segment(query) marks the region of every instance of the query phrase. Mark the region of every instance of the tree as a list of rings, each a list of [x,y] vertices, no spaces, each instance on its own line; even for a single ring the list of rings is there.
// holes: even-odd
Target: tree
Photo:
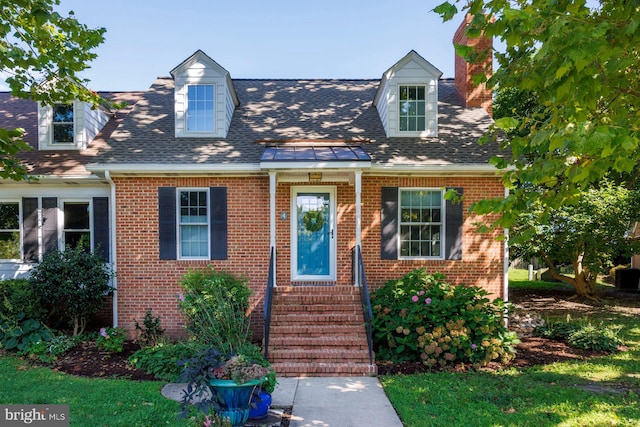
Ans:
[[[516,256],[527,258],[537,256],[541,257],[550,270],[551,276],[574,286],[579,297],[595,298],[597,277],[611,268],[617,256],[630,256],[636,251],[640,250],[640,241],[628,235],[631,225],[640,219],[640,192],[633,190],[629,190],[609,180],[604,180],[595,188],[583,192],[575,204],[567,204],[548,212],[548,220],[543,223],[538,220],[541,210],[546,209],[538,202],[527,211],[522,213],[510,231],[510,251]],[[570,263],[575,275],[562,275],[555,265],[558,261]]]
[[[44,255],[42,261],[33,267],[28,280],[42,300],[50,309],[50,319],[57,322],[68,321],[73,328],[73,335],[77,336],[83,333],[90,317],[97,312],[104,306],[106,297],[114,292],[110,282],[114,274],[109,265],[100,256],[97,252],[89,252],[86,247],[86,242],[82,240],[75,248],[67,247],[64,251],[54,250]]]
[[[65,17],[54,11],[54,6],[59,6],[59,0],[7,0],[0,3],[0,72],[9,76],[6,80],[12,95],[20,98],[43,102],[48,105],[56,103],[66,103],[76,100],[91,103],[94,107],[104,102],[99,95],[85,87],[87,81],[79,77],[80,73],[88,67],[88,63],[96,57],[93,50],[104,41],[105,28],[90,29],[76,20],[72,11]],[[24,130],[19,129],[0,129],[0,178],[19,180],[27,177],[27,171],[19,157],[20,152],[30,148],[22,139]]]
[[[474,16],[466,32],[471,37],[485,35],[499,38],[504,44],[504,51],[494,52],[499,68],[487,81],[489,87],[508,87],[535,94],[543,111],[524,117],[504,117],[497,120],[489,136],[495,136],[498,130],[529,129],[524,135],[518,134],[499,141],[506,154],[492,159],[493,164],[504,171],[504,183],[510,190],[509,196],[503,199],[484,200],[472,206],[476,213],[498,212],[494,226],[508,227],[514,224],[520,212],[527,212],[530,206],[536,205],[541,224],[550,220],[553,212],[563,206],[575,204],[585,190],[595,187],[605,176],[615,176],[630,189],[635,184],[639,167],[640,97],[640,1],[601,0],[592,8],[583,0],[455,0],[438,5],[434,10],[446,20],[452,19],[458,11],[456,4],[463,3],[462,10]],[[472,49],[458,46],[456,51],[473,61]]]

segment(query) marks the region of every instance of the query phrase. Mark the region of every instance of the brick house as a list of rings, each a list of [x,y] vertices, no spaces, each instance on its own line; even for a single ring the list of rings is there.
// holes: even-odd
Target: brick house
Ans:
[[[233,79],[228,71],[200,50],[171,70],[170,77],[158,78],[147,91],[105,94],[130,106],[115,112],[90,109],[82,104],[46,106],[0,94],[0,126],[26,128],[26,139],[35,149],[23,155],[31,174],[41,177],[37,182],[0,182],[0,208],[15,216],[0,231],[11,248],[0,254],[0,278],[20,277],[51,248],[72,244],[86,234],[115,266],[117,291],[111,305],[113,324],[134,331],[133,322],[151,308],[169,334],[175,338],[184,334],[176,300],[183,273],[210,265],[248,277],[252,290],[251,305],[255,339],[262,337],[264,303],[271,260],[275,287],[268,354],[279,374],[364,374],[376,372],[368,355],[359,300],[358,247],[368,284],[373,289],[416,268],[445,273],[450,282],[480,285],[496,297],[505,297],[505,243],[496,239],[498,232],[478,233],[468,209],[475,200],[505,195],[496,169],[487,163],[498,147],[476,143],[491,122],[491,92],[469,84],[473,69],[461,59],[456,60],[456,79],[443,79],[439,70],[413,50],[374,80],[299,80]],[[452,203],[443,197],[448,189],[463,195],[462,203]],[[454,39],[466,44],[463,22]]]

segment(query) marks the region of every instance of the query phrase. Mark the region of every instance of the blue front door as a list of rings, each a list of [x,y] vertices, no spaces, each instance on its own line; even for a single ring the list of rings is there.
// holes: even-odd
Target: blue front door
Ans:
[[[293,213],[292,218],[292,226],[293,242],[295,250],[292,276],[293,280],[330,280],[334,278],[333,266],[334,240],[335,235],[334,222],[332,189],[298,187],[292,195],[295,202],[292,206]]]

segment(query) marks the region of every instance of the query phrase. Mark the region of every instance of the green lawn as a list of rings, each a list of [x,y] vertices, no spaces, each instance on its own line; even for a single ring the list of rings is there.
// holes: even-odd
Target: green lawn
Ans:
[[[138,382],[121,379],[92,379],[77,377],[53,371],[47,368],[30,366],[21,360],[10,356],[0,356],[0,401],[4,404],[63,404],[70,405],[70,425],[74,426],[158,426],[162,425],[173,426],[188,425],[186,421],[177,421],[179,403],[167,399],[159,393],[165,382]]]
[[[533,426],[537,427],[550,426],[640,426],[640,321],[633,315],[612,312],[592,314],[589,319],[595,324],[603,322],[611,326],[619,326],[621,335],[630,351],[588,360],[569,363],[561,363],[524,369],[508,369],[500,372],[434,373],[405,376],[388,376],[380,378],[385,391],[406,427],[439,426]],[[566,285],[540,282],[528,282],[525,271],[524,278],[520,272],[509,276],[513,281],[524,288],[547,289]]]

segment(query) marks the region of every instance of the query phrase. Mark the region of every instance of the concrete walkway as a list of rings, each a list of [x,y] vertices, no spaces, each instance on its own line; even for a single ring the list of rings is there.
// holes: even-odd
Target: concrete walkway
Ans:
[[[293,406],[292,416],[289,427],[403,427],[400,420],[385,394],[379,381],[374,377],[317,377],[315,378],[284,378],[278,379],[279,383],[273,395],[273,405]]]
[[[316,377],[312,378],[278,378],[278,384],[272,396],[272,407],[293,406],[289,427],[402,427],[402,423],[387,398],[378,379],[374,377]],[[184,384],[169,384],[162,389],[163,396],[176,400],[180,400]]]

